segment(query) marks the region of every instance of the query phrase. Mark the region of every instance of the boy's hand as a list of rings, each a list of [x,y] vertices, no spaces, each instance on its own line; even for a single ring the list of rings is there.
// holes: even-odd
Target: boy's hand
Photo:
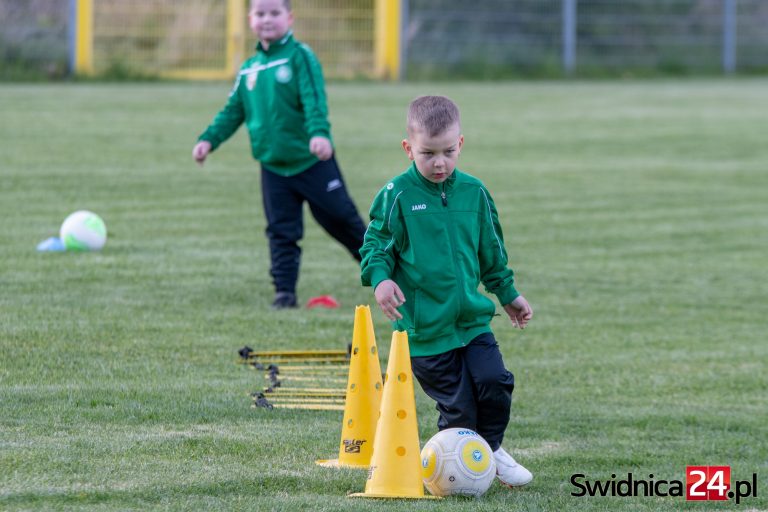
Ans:
[[[391,280],[384,280],[378,284],[374,292],[377,303],[386,316],[391,320],[402,319],[402,314],[396,309],[406,301],[403,293],[397,284]]]
[[[333,148],[329,139],[321,136],[316,136],[311,138],[309,144],[309,148],[310,152],[316,156],[321,160],[326,160],[330,159],[333,153]]]
[[[202,166],[207,156],[210,152],[212,146],[210,142],[204,140],[199,142],[194,146],[192,154],[194,159],[198,164]]]
[[[512,302],[503,306],[504,309],[513,323],[515,327],[522,329],[527,325],[528,321],[532,318],[533,314],[532,308],[524,297],[520,295]]]

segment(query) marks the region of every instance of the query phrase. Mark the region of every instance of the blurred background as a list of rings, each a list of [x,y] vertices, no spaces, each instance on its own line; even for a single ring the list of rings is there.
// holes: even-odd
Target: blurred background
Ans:
[[[317,52],[328,78],[470,79],[626,76],[748,74],[768,72],[768,2],[761,0],[490,0],[475,3],[462,0],[293,0],[297,35]],[[246,24],[247,0],[0,0],[0,80],[65,79],[81,76],[109,78],[157,78],[228,79],[251,52],[255,41]]]

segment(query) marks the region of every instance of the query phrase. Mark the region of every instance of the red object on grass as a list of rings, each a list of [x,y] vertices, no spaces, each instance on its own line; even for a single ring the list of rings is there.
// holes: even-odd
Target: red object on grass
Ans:
[[[321,307],[330,308],[336,308],[340,307],[340,303],[336,299],[330,295],[321,295],[323,296],[314,297],[310,298],[307,303],[307,308]]]

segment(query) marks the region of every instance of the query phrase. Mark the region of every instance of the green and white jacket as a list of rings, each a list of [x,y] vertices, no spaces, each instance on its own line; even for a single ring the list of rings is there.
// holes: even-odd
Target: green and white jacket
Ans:
[[[362,284],[374,288],[385,279],[393,279],[403,291],[406,301],[399,309],[403,318],[393,323],[394,329],[408,331],[411,356],[435,355],[464,346],[480,334],[491,331],[490,322],[495,313],[495,303],[477,289],[480,283],[504,305],[510,303],[519,295],[515,288],[513,271],[507,267],[508,259],[495,205],[489,193],[481,181],[456,169],[448,180],[440,184],[433,183],[424,178],[413,163],[408,170],[391,181],[376,195],[370,210],[370,221],[361,250]]]
[[[245,123],[249,133],[253,157],[261,162],[271,171],[284,176],[293,176],[305,170],[319,160],[309,152],[309,140],[316,135],[331,139],[327,105],[321,66],[311,49],[306,45],[295,40],[290,31],[283,39],[272,43],[266,51],[259,42],[256,54],[242,65],[226,104],[198,140],[210,141],[213,150],[234,134],[241,124]]]

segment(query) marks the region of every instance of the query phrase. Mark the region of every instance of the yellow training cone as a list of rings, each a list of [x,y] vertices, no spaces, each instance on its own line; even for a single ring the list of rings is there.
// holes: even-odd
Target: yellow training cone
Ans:
[[[338,459],[316,461],[319,465],[327,467],[345,467],[368,468],[370,464],[383,388],[380,365],[370,310],[369,306],[356,306],[353,337],[340,445]]]
[[[349,495],[355,497],[382,498],[435,498],[424,494],[413,381],[409,351],[407,332],[395,331],[393,335],[385,379],[380,415],[376,430],[372,458],[364,493],[357,493]]]

